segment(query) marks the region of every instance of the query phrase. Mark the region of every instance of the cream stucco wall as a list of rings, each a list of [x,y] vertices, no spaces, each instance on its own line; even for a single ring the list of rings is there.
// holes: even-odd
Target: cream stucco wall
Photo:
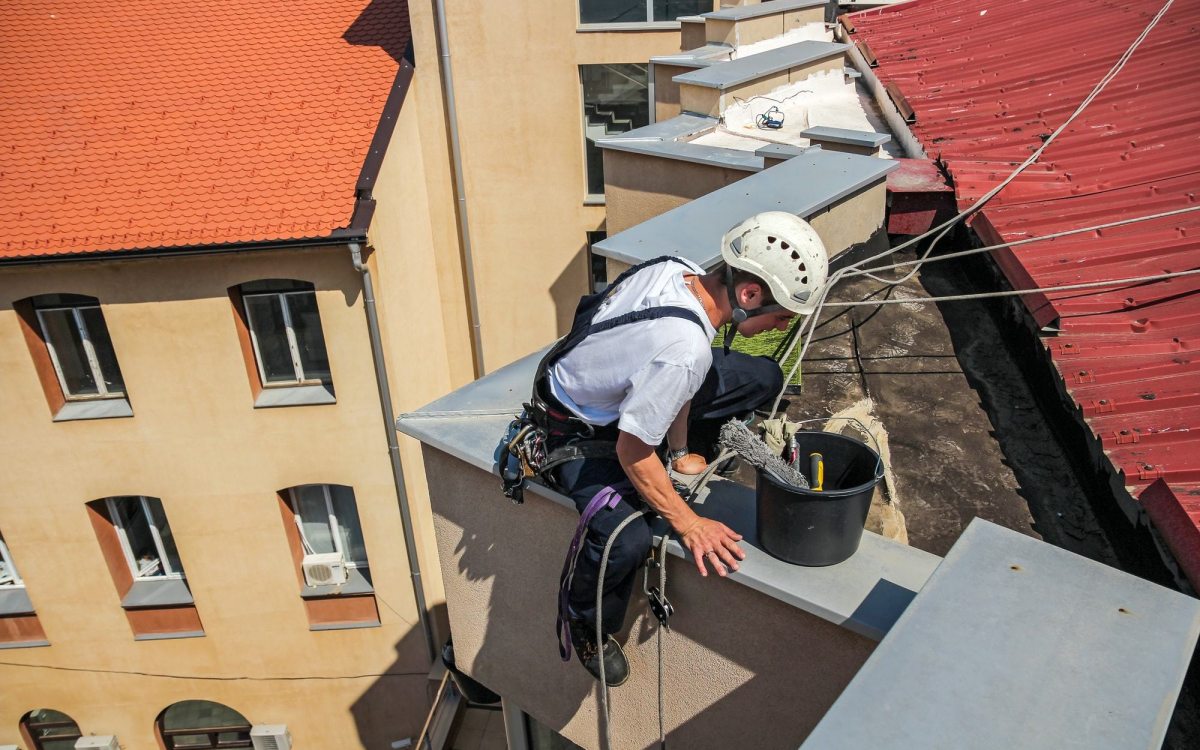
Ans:
[[[546,344],[564,331],[579,296],[587,290],[586,232],[604,228],[604,206],[584,205],[586,187],[579,65],[601,63],[647,63],[651,56],[678,51],[680,40],[678,29],[601,32],[577,30],[577,3],[554,0],[532,0],[520,3],[483,3],[447,0],[448,30],[455,85],[486,370],[491,371]],[[431,3],[410,4],[422,106],[421,129],[426,142],[426,168],[433,169],[437,147],[432,138],[442,106],[440,91],[435,92],[437,55]],[[458,252],[447,243],[438,252]]]
[[[0,434],[0,523],[51,646],[3,651],[5,661],[86,671],[73,673],[4,666],[0,708],[0,744],[15,742],[19,715],[44,706],[67,712],[87,733],[116,733],[128,748],[155,748],[152,723],[158,712],[177,699],[207,699],[225,703],[256,723],[287,723],[300,747],[377,747],[418,732],[427,709],[427,656],[417,619],[367,336],[360,283],[345,247],[0,269],[0,409],[6,427]],[[305,482],[353,486],[379,603],[381,627],[310,632],[275,493]],[[141,493],[162,498],[206,635],[200,638],[135,642],[83,504],[100,497]],[[284,277],[314,283],[338,401],[335,405],[255,409],[226,289],[247,280]],[[53,423],[12,306],[12,301],[54,291],[98,297],[121,367],[134,413],[133,418]],[[393,358],[393,378],[400,403],[414,403],[449,387],[440,330],[419,327],[407,332],[422,358]],[[220,677],[341,676],[401,672],[410,676],[312,681],[203,681],[97,674],[85,670],[117,670]],[[410,283],[437,289],[429,264],[415,267]],[[401,302],[393,302],[392,315],[401,316]]]

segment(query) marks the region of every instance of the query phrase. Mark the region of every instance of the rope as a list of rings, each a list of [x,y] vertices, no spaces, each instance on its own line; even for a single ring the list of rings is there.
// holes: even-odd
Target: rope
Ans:
[[[602,711],[602,729],[603,747],[607,750],[612,749],[610,726],[609,691],[606,679],[604,652],[605,639],[602,628],[602,603],[604,588],[604,580],[611,550],[620,533],[634,520],[644,515],[647,511],[636,511],[623,520],[613,531],[604,548],[599,569],[596,597],[596,615],[595,619],[596,643],[599,650],[600,692]]]

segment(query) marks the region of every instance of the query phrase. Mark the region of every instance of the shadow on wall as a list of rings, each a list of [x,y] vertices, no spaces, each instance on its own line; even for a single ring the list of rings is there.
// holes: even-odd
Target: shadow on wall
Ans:
[[[415,742],[428,712],[432,699],[425,642],[420,626],[416,621],[409,623],[404,635],[395,645],[396,658],[381,675],[372,681],[350,708],[355,724],[361,747],[370,749],[391,747],[394,742],[408,738]],[[380,598],[384,627],[396,626],[398,615]]]
[[[590,272],[588,268],[587,243],[583,242],[573,254],[558,277],[550,286],[549,292],[555,307],[556,336],[565,335],[570,328],[576,308],[581,297],[590,291]]]
[[[361,46],[377,46],[384,50],[392,59],[398,63],[406,59],[413,63],[411,52],[411,33],[407,0],[371,0],[343,35],[343,39],[350,44]]]

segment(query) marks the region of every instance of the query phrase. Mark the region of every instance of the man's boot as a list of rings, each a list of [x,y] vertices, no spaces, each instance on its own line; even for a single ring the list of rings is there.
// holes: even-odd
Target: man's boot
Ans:
[[[598,680],[601,678],[600,667],[601,652],[595,641],[596,632],[594,623],[590,624],[582,620],[575,619],[570,622],[572,643],[580,661],[588,672]],[[610,688],[624,684],[629,676],[629,665],[621,646],[610,636],[605,636],[603,651],[605,681]]]

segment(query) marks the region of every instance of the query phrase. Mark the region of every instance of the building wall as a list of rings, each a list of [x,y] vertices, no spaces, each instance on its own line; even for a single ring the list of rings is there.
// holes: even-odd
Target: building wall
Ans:
[[[0,528],[12,552],[51,646],[3,651],[5,661],[82,671],[4,667],[0,711],[0,743],[20,743],[16,721],[28,710],[44,707],[65,711],[88,733],[117,734],[127,748],[154,748],[153,718],[174,700],[205,699],[225,703],[256,723],[287,723],[300,747],[376,747],[418,733],[427,709],[427,658],[417,619],[367,336],[360,279],[345,247],[202,257],[75,263],[0,269],[0,403],[5,428],[0,435]],[[380,627],[310,632],[276,496],[277,490],[305,483],[335,483],[353,487],[375,585]],[[132,494],[161,497],[206,635],[197,638],[135,642],[84,504],[106,496]],[[311,281],[315,286],[337,400],[334,405],[255,409],[227,288],[245,281],[282,277]],[[53,423],[11,303],[51,291],[98,297],[112,338],[134,413],[132,418]],[[405,332],[422,358],[393,359],[398,402],[417,401],[450,388],[446,365],[438,365],[444,337],[435,327],[416,327]],[[200,681],[99,674],[87,670],[111,670],[219,677],[253,676],[259,680]],[[264,677],[369,675],[337,680],[263,681]],[[416,288],[436,275],[429,265],[415,268],[410,281]],[[392,316],[402,317],[402,296],[393,296]],[[369,677],[386,672],[406,673],[404,677]]]
[[[579,65],[599,63],[647,63],[651,56],[679,50],[678,29],[602,32],[577,30],[577,3],[560,0],[530,0],[520,3],[487,3],[447,0],[448,33],[454,75],[486,371],[492,371],[542,346],[565,330],[578,297],[587,291],[586,232],[604,228],[604,206],[585,204],[586,180]],[[410,4],[422,104],[441,105],[440,92],[434,93],[437,53],[431,3]],[[438,128],[432,106],[420,116],[423,135]],[[431,138],[426,143],[426,165],[433,165],[443,151]],[[455,252],[448,243],[439,252]]]

